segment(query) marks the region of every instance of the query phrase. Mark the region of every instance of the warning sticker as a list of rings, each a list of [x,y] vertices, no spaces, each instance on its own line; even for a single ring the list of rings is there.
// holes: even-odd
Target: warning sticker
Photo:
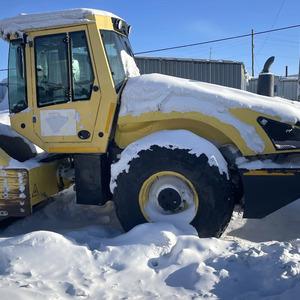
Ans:
[[[32,197],[34,197],[38,195],[39,194],[38,189],[36,184],[35,183],[33,189],[32,193]]]

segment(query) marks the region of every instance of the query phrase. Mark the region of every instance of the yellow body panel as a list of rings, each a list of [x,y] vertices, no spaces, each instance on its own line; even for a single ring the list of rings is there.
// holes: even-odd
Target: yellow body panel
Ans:
[[[137,116],[126,116],[118,118],[118,124],[115,138],[118,145],[122,148],[126,147],[130,143],[154,132],[162,130],[185,129],[220,145],[232,143],[236,145],[243,154],[248,156],[257,154],[249,148],[238,130],[231,125],[222,122],[216,118],[205,115],[198,112],[187,112],[183,113],[177,112],[173,112],[165,114],[161,112],[150,112]],[[250,114],[251,110],[244,109],[244,114],[249,115],[249,125],[257,123],[255,129],[264,141],[266,146],[265,151],[267,153],[274,153],[276,152],[271,142],[263,130],[257,122],[250,122],[251,117],[257,117]],[[233,110],[230,112],[238,117],[242,117],[239,111]]]
[[[0,166],[5,167],[7,167],[9,164],[10,160],[10,156],[4,151],[0,148]]]
[[[243,176],[295,176],[296,174],[299,175],[300,173],[300,171],[298,170],[291,170],[293,171],[285,170],[284,172],[281,170],[276,170],[276,169],[271,171],[269,170],[251,170],[243,173]]]
[[[59,186],[58,181],[58,162],[51,162],[53,163],[46,164],[36,168],[29,170],[29,188],[31,203],[31,207],[46,199],[60,191],[62,187]]]
[[[150,112],[137,117],[128,116],[119,118],[115,138],[116,142],[122,149],[132,142],[152,133],[163,130],[185,129],[205,138],[217,141],[218,140],[224,143],[229,143],[231,139],[215,127],[201,119],[201,114],[197,113],[184,113],[174,112],[166,114],[159,112]],[[217,122],[216,118],[214,121]]]
[[[64,181],[65,186],[64,187],[59,184],[58,175],[58,162],[51,162],[28,170],[26,169],[21,169],[3,168],[0,172],[0,216],[13,217],[28,216],[32,211],[34,206],[39,203],[62,190],[62,188],[66,188],[69,186],[69,182]]]
[[[274,120],[281,121],[281,118],[277,117],[270,116],[256,112],[256,111],[246,108],[239,108],[233,109],[229,108],[229,112],[235,116],[241,121],[247,124],[253,126],[254,124],[256,133],[261,137],[264,142],[265,146],[264,151],[260,154],[265,154],[278,153],[275,148],[269,137],[268,137],[266,133],[257,121],[257,118],[261,116],[273,119]],[[240,149],[243,154],[243,155],[248,156],[246,155],[251,155],[249,151],[244,151]],[[241,136],[235,143],[239,149],[239,140],[243,138]],[[280,152],[294,152],[291,150],[283,151],[283,150]],[[294,151],[297,152],[297,150]]]

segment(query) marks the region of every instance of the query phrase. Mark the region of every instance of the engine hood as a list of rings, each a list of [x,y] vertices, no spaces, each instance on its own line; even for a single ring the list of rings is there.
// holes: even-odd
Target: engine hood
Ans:
[[[121,105],[120,116],[124,116],[128,115],[137,116],[147,112],[160,111],[167,113],[174,111],[185,112],[195,111],[217,117],[220,112],[225,113],[230,109],[240,108],[247,108],[272,117],[279,117],[282,122],[288,122],[296,124],[300,119],[300,103],[277,97],[272,98],[232,88],[196,81],[190,80],[159,74],[147,74],[140,76],[129,78],[122,94],[122,101]]]

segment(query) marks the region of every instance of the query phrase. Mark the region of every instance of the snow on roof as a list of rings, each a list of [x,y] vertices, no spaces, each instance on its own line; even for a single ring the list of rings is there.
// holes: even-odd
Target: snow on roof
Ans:
[[[300,118],[300,103],[276,97],[276,98],[267,97],[236,89],[195,81],[158,74],[147,74],[141,76],[129,78],[122,95],[122,101],[120,111],[120,117],[129,115],[138,116],[144,113],[151,112],[160,111],[164,113],[171,113],[172,111],[185,112],[199,112],[208,116],[214,117],[224,123],[232,125],[238,130],[250,149],[257,153],[263,152],[265,145],[253,126],[246,124],[230,113],[229,109],[242,108],[247,108],[260,113],[275,117],[280,117],[283,122],[290,122],[295,124]]]
[[[49,27],[82,23],[93,22],[86,17],[93,15],[107,16],[121,19],[112,13],[100,10],[91,9],[83,8],[78,9],[73,9],[58,11],[46,12],[31,14],[21,14],[17,16],[4,19],[0,21],[0,38],[5,39],[8,34],[12,33],[14,34],[16,33],[22,36],[24,31],[29,30],[40,28],[45,28]]]

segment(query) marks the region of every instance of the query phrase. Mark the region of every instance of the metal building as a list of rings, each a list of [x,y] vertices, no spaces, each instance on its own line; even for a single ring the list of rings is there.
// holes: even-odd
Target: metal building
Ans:
[[[298,86],[298,77],[296,76],[290,77],[274,76],[274,96],[276,96],[292,100],[298,100],[298,94],[297,96]],[[258,78],[251,78],[248,85],[247,90],[251,92],[256,93],[257,91],[257,86]]]
[[[248,74],[243,63],[235,61],[217,60],[195,59],[172,58],[160,57],[142,57],[136,56],[135,59],[141,74],[159,73],[194,80],[217,84],[221,85],[245,90],[248,77]]]

